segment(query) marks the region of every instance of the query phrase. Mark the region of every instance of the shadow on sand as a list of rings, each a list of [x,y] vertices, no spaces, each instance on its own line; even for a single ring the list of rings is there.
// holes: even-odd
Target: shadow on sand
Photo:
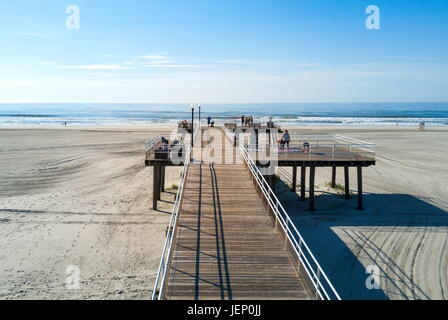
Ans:
[[[448,212],[414,196],[403,194],[364,194],[365,210],[361,211],[356,210],[356,195],[349,200],[344,200],[342,195],[324,192],[316,197],[316,203],[317,211],[311,213],[308,209],[308,201],[301,202],[298,194],[291,192],[288,186],[281,180],[277,185],[277,195],[324,270],[343,299],[388,299],[392,297],[402,299],[430,299],[431,297],[416,284],[409,269],[414,267],[412,258],[409,267],[401,260],[397,262],[394,256],[403,254],[395,251],[402,247],[393,234],[397,232],[412,234],[417,234],[419,228],[432,233],[446,233],[448,225]],[[375,265],[379,267],[381,289],[367,289],[366,282],[368,275],[365,268],[370,265]],[[378,233],[383,237],[379,241]]]

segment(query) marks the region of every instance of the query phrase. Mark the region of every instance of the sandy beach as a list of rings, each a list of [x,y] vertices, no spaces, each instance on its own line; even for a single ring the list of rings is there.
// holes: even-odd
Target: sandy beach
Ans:
[[[163,193],[158,212],[151,211],[151,199],[152,169],[144,167],[144,143],[160,132],[169,132],[169,128],[146,129],[126,128],[86,129],[0,130],[0,299],[148,299],[158,266],[166,229],[169,221],[173,194]],[[67,266],[78,266],[80,273],[80,290],[70,290],[66,289]],[[178,183],[179,174],[176,168],[167,171],[167,186]]]
[[[430,129],[424,133],[413,129],[386,128],[368,129],[321,129],[299,131],[303,133],[337,133],[377,144],[376,166],[364,170],[364,192],[365,211],[356,211],[356,170],[350,172],[351,189],[355,196],[350,200],[344,200],[343,195],[325,185],[331,181],[331,170],[318,168],[315,185],[318,190],[316,201],[317,210],[312,213],[307,210],[307,202],[301,202],[298,195],[290,192],[285,183],[280,188],[279,197],[286,205],[286,209],[294,219],[298,227],[343,299],[448,299],[448,250],[446,246],[448,235],[448,202],[447,198],[448,184],[448,131],[441,129]],[[379,267],[380,289],[368,290],[365,285],[368,275],[365,269],[369,266]],[[337,170],[337,183],[344,185],[343,169]],[[291,172],[279,172],[287,185]]]
[[[158,212],[151,210],[152,196],[152,169],[144,167],[144,143],[159,133],[169,133],[171,128],[122,128],[23,129],[0,129],[0,299],[148,299],[157,269],[174,196],[172,192],[163,193]],[[346,299],[446,299],[448,295],[448,253],[446,247],[448,232],[448,203],[446,197],[448,189],[448,131],[441,129],[429,129],[425,132],[417,132],[415,128],[300,128],[302,134],[340,133],[377,144],[377,166],[366,169],[364,177],[365,211],[356,211],[356,198],[347,201],[336,191],[325,186],[331,175],[328,169],[317,169],[317,212],[309,212],[305,203],[287,189],[289,171],[280,172],[284,182],[278,183],[279,196],[342,297]],[[381,290],[367,290],[365,284],[367,276],[365,267],[377,265],[381,272]],[[80,290],[66,289],[67,267],[74,265],[80,269]],[[180,168],[170,168],[167,172],[167,186],[178,183]],[[356,174],[351,172],[351,188],[356,195]],[[343,170],[338,172],[337,182],[343,184]]]

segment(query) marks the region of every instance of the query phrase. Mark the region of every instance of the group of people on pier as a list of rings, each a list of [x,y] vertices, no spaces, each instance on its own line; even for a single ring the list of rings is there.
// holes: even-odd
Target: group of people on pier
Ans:
[[[254,120],[253,116],[248,116],[242,115],[241,118],[241,123],[244,127],[244,125],[249,126],[253,125],[254,124]]]
[[[179,125],[180,128],[188,128],[189,124],[187,120],[184,120],[180,122]]]

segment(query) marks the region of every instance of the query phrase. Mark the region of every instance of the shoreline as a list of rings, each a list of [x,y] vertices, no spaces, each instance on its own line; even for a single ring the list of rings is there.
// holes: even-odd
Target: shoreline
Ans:
[[[156,131],[177,130],[177,125],[133,126],[126,125],[108,126],[97,125],[99,126],[73,126],[69,127],[37,126],[5,127],[0,126],[0,130],[82,130],[95,130],[97,131],[102,130],[106,131],[110,130],[119,131]],[[335,126],[310,126],[288,125],[280,128],[290,130],[297,130],[312,131],[317,130],[332,131],[330,130],[339,131],[339,130],[350,131],[395,131],[418,132],[418,127],[400,126]],[[425,131],[448,131],[448,126],[431,126],[429,127],[425,127]],[[202,126],[206,126],[203,123]]]

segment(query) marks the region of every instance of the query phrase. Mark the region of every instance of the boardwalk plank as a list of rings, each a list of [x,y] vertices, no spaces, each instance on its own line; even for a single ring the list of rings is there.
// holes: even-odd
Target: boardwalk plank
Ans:
[[[211,300],[220,299],[308,299],[312,298],[288,253],[285,251],[284,242],[276,231],[265,207],[252,182],[247,169],[242,165],[191,164],[189,170],[185,187],[185,191],[179,215],[179,223],[167,285],[167,299],[180,299],[184,300],[195,299]]]

